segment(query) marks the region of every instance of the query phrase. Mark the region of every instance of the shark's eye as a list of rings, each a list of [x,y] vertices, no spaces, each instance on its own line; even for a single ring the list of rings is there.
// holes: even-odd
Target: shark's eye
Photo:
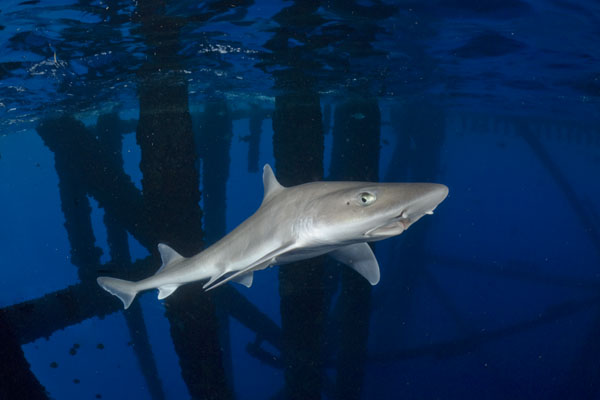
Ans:
[[[359,194],[359,203],[364,206],[366,206],[370,205],[375,202],[376,198],[377,197],[373,194],[368,192],[363,192]]]

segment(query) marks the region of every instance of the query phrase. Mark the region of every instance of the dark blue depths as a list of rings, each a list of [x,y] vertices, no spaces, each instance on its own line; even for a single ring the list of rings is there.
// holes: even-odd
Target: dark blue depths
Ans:
[[[2,275],[0,282],[0,399],[184,399],[600,399],[600,63],[599,5],[593,1],[281,1],[4,1],[0,3],[0,240]],[[189,257],[232,230],[259,206],[262,196],[261,170],[269,162],[284,185],[319,180],[435,181],[449,185],[450,195],[435,211],[398,237],[375,244],[382,280],[372,288],[353,272],[325,258],[257,272],[251,289],[229,284],[206,295],[198,284],[184,286],[163,302],[146,292],[124,313],[119,302],[94,284],[98,274],[138,279],[154,272],[160,264],[155,245],[163,241]]]

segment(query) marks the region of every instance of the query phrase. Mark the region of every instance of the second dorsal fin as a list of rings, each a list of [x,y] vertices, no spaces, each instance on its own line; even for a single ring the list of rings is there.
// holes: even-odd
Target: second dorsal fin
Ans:
[[[263,171],[263,180],[264,192],[263,203],[269,198],[276,194],[285,189],[277,180],[274,174],[272,169],[269,164],[265,164]]]
[[[185,258],[182,256],[166,244],[160,243],[158,245],[158,250],[161,256],[162,264],[160,268],[157,273],[165,270],[169,268],[169,266],[175,264],[179,260]]]

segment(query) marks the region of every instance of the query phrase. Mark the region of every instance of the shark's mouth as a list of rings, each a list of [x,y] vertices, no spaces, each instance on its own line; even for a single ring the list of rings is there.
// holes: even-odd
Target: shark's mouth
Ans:
[[[370,238],[379,240],[398,235],[409,228],[414,223],[419,220],[422,216],[426,214],[428,215],[433,214],[433,209],[420,215],[414,216],[409,216],[406,211],[404,211],[384,224],[366,232],[365,235]]]
[[[383,239],[400,234],[408,228],[412,222],[408,219],[404,218],[400,215],[385,224],[370,230],[365,233],[365,236],[372,238]]]

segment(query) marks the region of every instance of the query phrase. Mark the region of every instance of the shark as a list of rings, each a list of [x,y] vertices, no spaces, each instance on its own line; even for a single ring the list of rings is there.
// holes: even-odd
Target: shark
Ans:
[[[449,190],[446,185],[434,183],[384,183],[345,181],[320,181],[285,187],[278,182],[270,166],[266,164],[263,169],[264,198],[257,211],[219,241],[192,257],[185,257],[164,243],[157,244],[162,264],[155,274],[136,282],[105,276],[98,277],[97,282],[103,289],[119,298],[127,310],[139,292],[158,288],[158,299],[164,299],[186,283],[206,280],[203,289],[211,290],[231,281],[250,287],[253,281],[254,272],[276,265],[281,265],[326,254],[353,269],[362,276],[372,285],[376,285],[380,279],[379,265],[369,243],[399,235],[425,215],[430,214],[447,197]]]

